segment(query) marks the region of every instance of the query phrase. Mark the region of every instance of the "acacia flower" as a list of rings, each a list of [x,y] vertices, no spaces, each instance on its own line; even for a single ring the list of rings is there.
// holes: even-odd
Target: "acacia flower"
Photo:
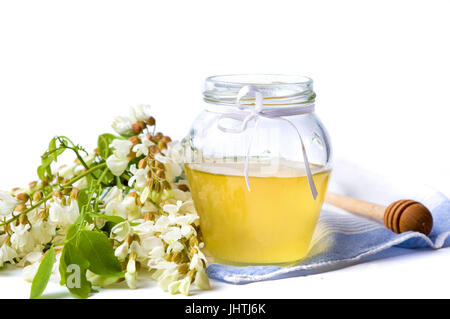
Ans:
[[[210,283],[206,273],[205,269],[201,269],[196,272],[196,273],[194,282],[197,287],[203,290],[206,290],[211,289]]]
[[[142,247],[145,252],[147,252],[147,256],[151,258],[160,258],[164,257],[165,253],[163,241],[159,238],[154,236],[150,237],[149,237],[142,240]]]
[[[58,198],[54,197],[52,202],[50,202],[49,207],[49,221],[55,225],[59,226],[64,229],[68,228],[70,226],[75,222],[79,215],[79,211],[78,204],[76,200],[70,200],[68,205],[64,205],[63,200]]]
[[[36,243],[30,231],[30,224],[20,224],[18,225],[11,225],[11,229],[13,232],[10,239],[11,243],[11,247],[16,251],[19,256],[23,256],[30,252],[36,247]]]
[[[44,245],[50,242],[51,242],[52,238],[56,235],[56,229],[55,225],[53,225],[41,219],[39,219],[34,223],[32,225],[32,229],[31,227],[30,232],[33,237],[34,241],[38,244]]]
[[[125,279],[129,288],[134,289],[138,288],[137,287],[137,278],[136,259],[136,255],[135,253],[131,253],[127,264],[125,276]]]
[[[3,216],[8,216],[12,213],[14,209],[19,203],[19,201],[14,197],[7,193],[3,191],[0,191],[0,215]]]
[[[111,143],[110,147],[114,148],[115,150],[112,155],[107,158],[106,162],[107,166],[115,176],[120,176],[124,172],[128,165],[129,161],[128,155],[130,152],[132,145],[131,141],[125,140],[116,139]]]
[[[135,152],[137,157],[139,157],[142,155],[147,156],[149,152],[149,147],[155,144],[147,138],[149,137],[145,134],[141,134],[143,135],[140,135],[140,139],[141,143],[135,145],[132,150]]]
[[[130,119],[126,117],[122,116],[117,116],[114,120],[112,124],[112,128],[119,134],[122,136],[128,137],[133,135],[132,123]]]
[[[128,221],[124,221],[124,222],[119,223],[112,228],[111,231],[111,237],[119,241],[119,242],[123,242],[127,236],[131,234],[132,229],[130,224]]]
[[[129,179],[128,184],[129,187],[133,187],[133,184],[135,184],[135,188],[139,190],[142,190],[147,184],[149,180],[148,178],[148,174],[150,167],[148,166],[142,169],[138,169],[134,163],[130,168],[130,172],[134,175]]]
[[[173,282],[168,285],[168,291],[172,294],[182,293],[184,295],[188,296],[189,294],[189,288],[191,284],[191,280],[190,276],[185,276],[183,279],[179,280]]]
[[[74,246],[82,243],[75,238],[80,231],[107,233],[113,252],[121,266],[127,285],[134,290],[138,285],[138,268],[142,265],[150,271],[151,278],[157,281],[159,286],[166,291],[188,295],[191,286],[195,284],[199,289],[209,289],[209,281],[205,271],[206,259],[200,250],[204,244],[200,242],[197,234],[199,222],[188,186],[183,173],[183,147],[160,132],[152,136],[143,132],[156,123],[148,105],[138,105],[131,108],[129,117],[117,117],[112,126],[122,138],[114,138],[109,146],[113,151],[104,164],[102,155],[108,150],[104,143],[99,143],[97,151],[82,158],[86,165],[81,164],[79,151],[84,149],[64,137],[67,144],[60,142],[60,151],[65,147],[75,150],[78,159],[70,165],[63,166],[58,169],[44,161],[38,171],[40,180],[24,188],[16,188],[9,193],[0,191],[0,215],[11,218],[13,213],[21,213],[17,221],[9,219],[0,236],[0,267],[7,262],[23,267],[23,277],[29,282],[42,278],[36,277],[44,252],[49,245],[62,246],[63,252],[71,253],[67,243],[74,239]],[[99,275],[87,270],[86,277],[93,285],[103,287],[122,280],[116,276]],[[110,229],[109,225],[115,220],[109,216],[121,216],[124,220]],[[75,234],[66,239],[67,229],[76,223],[82,227],[74,227]],[[47,152],[58,157],[60,152],[51,153],[57,140],[53,139]],[[60,255],[57,249],[53,271],[58,268]],[[80,217],[79,201],[87,208]],[[41,206],[30,209],[31,205],[36,205],[41,200]],[[112,178],[111,173],[121,178]],[[60,187],[67,184],[73,187]]]
[[[180,276],[180,274],[176,268],[172,269],[168,269],[165,271],[163,273],[159,279],[158,280],[158,284],[164,291],[168,291],[170,283],[171,284],[177,281]]]
[[[174,177],[180,176],[182,173],[182,169],[179,164],[170,158],[160,153],[159,153],[155,155],[155,159],[160,162],[164,164],[165,168],[165,175],[168,181],[171,182],[176,178]]]
[[[39,251],[35,251],[28,254],[22,259],[20,263],[25,266],[22,271],[24,278],[25,281],[32,282],[37,272],[40,265],[40,261],[43,255],[43,253]]]
[[[3,263],[9,262],[12,264],[16,263],[15,262],[14,259],[18,257],[17,252],[6,243],[2,243],[4,244],[0,247],[0,267],[1,267],[5,264]]]
[[[137,205],[135,196],[132,196],[131,193],[123,198],[122,195],[122,191],[118,188],[115,185],[105,199],[106,206],[105,207],[105,214],[112,216],[119,216],[125,219],[129,219],[131,220],[140,218],[141,212],[140,207]]]
[[[144,104],[139,104],[141,105],[134,106],[130,108],[130,118],[133,124],[139,121],[147,121],[151,116],[150,109],[151,109],[150,105]]]
[[[131,244],[129,242],[125,241],[122,244],[115,249],[115,255],[119,260],[124,261],[128,255],[132,253],[136,253],[137,255],[144,256],[143,251],[140,245],[137,241],[132,241]]]
[[[200,250],[198,246],[195,246],[194,248],[196,252],[192,257],[189,267],[189,269],[194,269],[198,271],[204,268],[204,264],[205,265],[207,261],[205,256]]]

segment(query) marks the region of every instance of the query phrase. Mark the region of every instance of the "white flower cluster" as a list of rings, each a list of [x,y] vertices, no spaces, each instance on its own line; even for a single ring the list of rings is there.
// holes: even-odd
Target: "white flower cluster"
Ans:
[[[58,191],[54,192],[51,197],[47,202],[40,205],[34,205],[33,202],[39,202],[42,198],[42,193],[34,190],[41,186],[35,182],[32,187],[25,189],[16,189],[10,193],[0,192],[1,203],[0,214],[5,221],[18,216],[14,221],[4,226],[4,231],[0,236],[0,267],[6,263],[15,264],[24,267],[32,262],[34,271],[32,277],[28,266],[24,268],[25,279],[32,279],[42,257],[42,252],[49,243],[60,244],[63,242],[66,230],[75,222],[79,215],[79,210],[77,202],[77,188],[72,188],[69,193],[65,193]],[[34,192],[34,197],[29,197],[29,195]],[[29,211],[25,214],[20,214],[27,211]],[[35,257],[39,255],[39,259]]]
[[[179,163],[180,145],[175,142],[169,142],[166,149],[154,156],[155,162],[165,167],[165,179],[170,185],[170,190],[165,190],[158,196],[148,187],[151,182],[149,176],[150,166],[138,168],[134,163],[130,168],[132,175],[128,182],[128,187],[133,187],[133,191],[125,195],[122,190],[114,186],[105,197],[105,214],[123,217],[127,221],[117,224],[111,231],[111,236],[116,242],[115,254],[120,261],[126,263],[126,271],[125,278],[130,288],[137,288],[137,263],[151,271],[151,278],[155,279],[163,289],[172,293],[179,293],[188,294],[190,285],[194,283],[199,289],[209,289],[209,281],[205,273],[206,259],[200,248],[204,245],[198,242],[197,233],[199,226],[198,219],[192,199],[185,180],[178,180],[175,184],[175,178],[182,174],[182,169]],[[148,142],[142,142],[133,146],[133,150],[139,150],[140,145]],[[145,144],[147,149],[154,143]],[[140,136],[141,142],[147,138]],[[148,155],[144,150],[141,154]]]
[[[152,278],[166,291],[188,295],[192,284],[201,289],[210,289],[209,281],[205,271],[207,261],[201,250],[203,246],[199,225],[199,218],[196,212],[187,183],[183,177],[181,145],[161,133],[149,132],[147,127],[154,127],[155,121],[147,104],[131,108],[130,117],[117,117],[112,126],[122,137],[112,139],[110,156],[105,160],[97,153],[83,157],[82,164],[78,159],[71,165],[51,171],[59,188],[73,178],[66,188],[48,190],[48,181],[33,182],[27,188],[4,192],[0,191],[0,214],[2,225],[0,229],[0,267],[6,264],[15,264],[22,267],[25,280],[32,281],[49,246],[55,246],[56,260],[53,268],[56,275],[61,251],[67,231],[79,218],[81,209],[77,200],[82,189],[87,189],[87,166],[104,164],[118,181],[125,180],[124,184],[105,186],[104,193],[98,202],[99,214],[119,217],[122,222],[116,223],[108,232],[117,258],[122,264],[125,274],[125,281],[130,288],[138,288],[138,273],[140,268],[145,268]],[[104,277],[88,271],[87,278],[95,286],[106,286],[122,280],[114,277]],[[108,218],[95,217],[86,229],[103,229]]]

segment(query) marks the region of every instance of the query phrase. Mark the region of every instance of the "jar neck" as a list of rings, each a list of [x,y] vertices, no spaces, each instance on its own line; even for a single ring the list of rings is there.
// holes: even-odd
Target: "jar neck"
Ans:
[[[288,107],[314,103],[316,95],[313,90],[313,81],[309,78],[300,76],[286,75],[250,74],[244,74],[240,75],[227,75],[213,76],[206,79],[204,93],[204,101],[210,104],[229,106],[235,106],[238,93],[242,87],[249,85],[256,87],[258,91],[263,94],[263,106],[283,106]],[[255,97],[251,93],[241,100],[241,104],[248,105],[255,105]]]

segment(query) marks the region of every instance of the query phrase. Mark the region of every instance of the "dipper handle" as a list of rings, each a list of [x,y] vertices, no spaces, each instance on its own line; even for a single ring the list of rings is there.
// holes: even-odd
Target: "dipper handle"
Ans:
[[[331,192],[327,192],[325,200],[326,202],[335,206],[356,214],[361,215],[375,219],[381,221],[383,221],[384,216],[386,207],[377,204],[364,201],[360,200],[350,197],[333,193]]]
[[[430,233],[433,225],[433,220],[430,211],[421,203],[411,200],[401,200],[394,202],[387,207],[346,196],[328,192],[325,198],[326,202],[335,206],[356,214],[375,219],[383,223],[389,229],[397,233],[400,233],[408,231],[417,231],[427,235]]]

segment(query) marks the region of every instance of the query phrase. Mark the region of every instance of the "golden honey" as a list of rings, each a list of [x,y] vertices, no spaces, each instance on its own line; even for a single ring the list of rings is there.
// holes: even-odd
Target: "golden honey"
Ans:
[[[314,180],[318,193],[316,201],[312,197],[303,163],[295,164],[287,163],[278,165],[275,172],[271,169],[269,174],[266,167],[257,163],[250,163],[249,174],[250,192],[243,176],[243,164],[233,163],[215,163],[213,164],[186,164],[185,169],[195,206],[200,217],[200,224],[206,246],[211,255],[219,262],[231,264],[290,264],[303,258],[307,253],[325,195],[330,172],[322,167],[311,165]]]

